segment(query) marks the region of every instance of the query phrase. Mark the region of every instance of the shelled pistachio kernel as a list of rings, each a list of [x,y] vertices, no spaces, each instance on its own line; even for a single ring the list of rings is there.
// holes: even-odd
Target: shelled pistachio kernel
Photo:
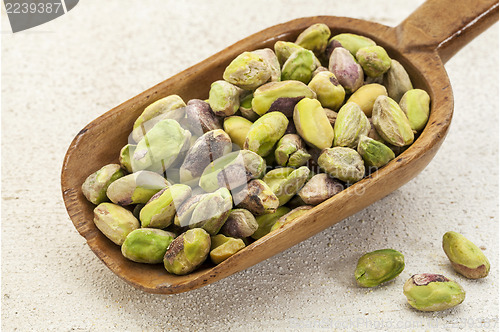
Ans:
[[[360,138],[357,150],[365,162],[365,166],[379,168],[387,164],[391,160],[395,158],[394,152],[388,147],[384,144],[380,142],[363,135]]]
[[[346,49],[354,56],[355,56],[358,50],[363,47],[371,46],[375,46],[377,44],[373,40],[367,37],[355,34],[349,33],[342,33],[332,37],[329,42],[331,45],[333,41],[337,41],[340,45],[342,47]]]
[[[184,275],[193,271],[205,261],[209,253],[211,244],[210,235],[204,230],[200,228],[195,228],[187,231],[175,238],[169,246],[163,258],[165,269],[170,273],[178,275]]]
[[[245,244],[241,238],[236,238],[228,237],[222,234],[218,234],[211,237],[211,245],[210,258],[215,264],[219,264],[237,252],[245,247]]]
[[[332,109],[333,111],[337,111],[341,106],[344,100],[345,96],[345,90],[339,82],[333,73],[329,71],[321,71],[314,76],[308,85],[316,94],[318,99],[323,107]]]
[[[415,131],[419,131],[423,129],[428,121],[430,109],[430,98],[426,91],[419,89],[411,89],[406,92],[401,99],[399,104],[402,110],[407,117],[410,123],[411,128]]]
[[[118,245],[122,245],[129,233],[140,227],[139,221],[134,216],[132,212],[118,205],[111,203],[100,203],[94,210],[94,223],[99,230],[109,239]]]
[[[333,145],[336,146],[349,147],[355,149],[357,147],[359,140],[362,135],[367,135],[371,129],[371,125],[367,117],[358,105],[349,101],[340,109],[337,115],[334,127],[334,140]]]
[[[374,104],[378,96],[383,95],[387,96],[387,90],[383,85],[375,83],[367,84],[362,86],[355,92],[351,95],[347,102],[353,102],[357,104],[365,114],[367,117],[371,117]]]
[[[232,116],[224,119],[224,124],[223,126],[224,130],[229,136],[234,144],[238,145],[240,149],[242,149],[248,132],[253,123],[245,118],[238,116]]]
[[[312,73],[317,67],[314,54],[311,51],[304,49],[293,52],[283,65],[282,70],[281,78],[283,81],[288,80],[293,80],[300,81],[308,85],[312,77]]]
[[[304,98],[295,107],[293,116],[293,120],[298,133],[308,144],[319,149],[327,148],[332,146],[334,131],[319,101],[314,99]]]
[[[300,33],[295,42],[296,44],[314,52],[317,54],[321,54],[326,48],[331,33],[329,27],[325,24],[321,23],[317,23],[310,26],[306,29]]]
[[[390,69],[384,74],[383,79],[383,83],[387,90],[388,96],[397,102],[399,102],[403,95],[409,90],[413,89],[412,83],[408,74],[403,66],[396,60],[392,59]]]
[[[223,74],[224,80],[241,88],[247,90],[253,90],[265,83],[270,79],[272,72],[264,59],[258,54],[254,52],[244,52],[239,55],[228,65]]]
[[[384,48],[378,46],[371,46],[360,48],[357,52],[355,56],[359,63],[362,67],[365,74],[370,77],[377,77],[382,75],[389,70],[391,64],[391,60]]]
[[[341,47],[337,47],[332,52],[329,59],[329,71],[333,73],[339,82],[344,88],[347,93],[353,93],[363,85],[364,79],[364,75],[362,67],[357,62],[353,55],[346,49]]]
[[[395,146],[402,147],[413,143],[414,137],[413,131],[408,119],[397,103],[392,98],[382,95],[375,100],[373,109],[372,120],[378,134],[387,142]]]
[[[168,247],[176,236],[174,233],[159,229],[147,228],[140,228],[142,229],[137,229],[129,233],[121,247],[121,251],[124,257],[135,262],[142,263],[153,264],[162,263],[164,255]]]
[[[305,165],[296,169],[289,167],[278,168],[267,172],[263,179],[269,186],[276,196],[278,197],[280,206],[286,204],[304,185],[308,178],[310,171]]]
[[[271,229],[277,220],[290,211],[287,207],[282,206],[278,208],[274,213],[267,214],[255,217],[259,226],[258,228],[251,237],[256,240],[259,239],[269,233]]]
[[[336,147],[324,149],[318,159],[318,165],[329,175],[342,181],[349,183],[354,183],[362,179],[365,174],[365,169],[363,160],[356,150],[345,147]]]
[[[309,206],[305,205],[307,206],[302,206],[295,208],[289,212],[278,219],[271,228],[271,232],[282,227],[282,226],[286,224],[307,213],[312,207],[313,206]]]
[[[252,151],[263,157],[264,157],[271,153],[273,148],[276,143],[284,134],[289,121],[283,113],[277,112],[270,112],[272,113],[267,113],[262,116],[253,123],[248,132],[244,145],[244,149]]]
[[[363,287],[374,287],[391,280],[395,278],[403,271],[405,266],[403,254],[393,249],[381,249],[365,254],[359,258],[355,272],[355,277],[358,284]]]
[[[258,225],[253,214],[249,211],[245,209],[237,208],[231,211],[226,221],[222,227],[220,233],[230,237],[241,238],[245,238],[250,236],[258,229]]]
[[[305,165],[311,156],[306,149],[305,144],[299,135],[293,134],[285,134],[277,143],[274,155],[276,163],[281,166],[298,167]]]
[[[122,177],[116,180],[109,185],[106,193],[108,197],[113,203],[121,205],[126,205],[142,203],[147,203],[152,196],[162,189],[170,186],[169,182],[159,174],[148,171],[140,171]]]
[[[240,107],[240,95],[244,91],[237,86],[223,80],[219,80],[212,83],[209,93],[209,97],[208,102],[215,115],[224,117],[234,115]]]
[[[112,182],[125,175],[124,171],[121,169],[120,165],[116,164],[110,164],[104,166],[100,169],[87,177],[82,186],[82,192],[87,199],[92,203],[97,205],[107,200],[108,198],[106,194],[107,189]]]

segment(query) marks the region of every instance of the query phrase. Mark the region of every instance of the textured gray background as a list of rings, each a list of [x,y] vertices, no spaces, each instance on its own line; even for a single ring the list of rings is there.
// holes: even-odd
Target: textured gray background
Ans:
[[[90,250],[69,220],[61,198],[59,177],[64,153],[75,134],[90,121],[127,99],[248,35],[275,24],[299,17],[318,15],[352,16],[394,26],[413,11],[423,1],[276,1],[254,0],[246,2],[224,1],[176,1],[86,0],[66,15],[39,27],[12,35],[4,11],[2,18],[2,327],[7,331],[96,331],[119,330],[126,331],[199,330],[203,328],[223,331],[276,330],[315,330],[354,329],[366,331],[410,328],[414,330],[491,330],[498,316],[498,24],[491,28],[467,46],[446,65],[455,94],[455,116],[448,136],[436,157],[420,175],[403,187],[370,207],[298,245],[250,269],[198,290],[173,296],[151,295],[132,288],[108,270]],[[410,275],[423,272],[441,273],[457,280],[467,291],[466,301],[457,308],[439,313],[423,313],[410,309],[402,293],[402,285]],[[467,280],[453,272],[441,248],[441,235],[449,229],[462,232],[484,249],[493,267],[489,278],[477,281]],[[372,289],[358,288],[352,276],[356,262],[361,253],[390,246],[405,253],[406,268],[400,277],[384,286]]]

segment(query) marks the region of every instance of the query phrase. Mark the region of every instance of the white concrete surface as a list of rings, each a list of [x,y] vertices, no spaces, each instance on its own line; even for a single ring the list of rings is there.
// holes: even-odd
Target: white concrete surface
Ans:
[[[275,24],[299,17],[318,15],[352,16],[394,26],[421,4],[421,0],[375,1],[265,1],[177,1],[83,0],[69,13],[53,21],[25,32],[12,35],[2,7],[2,308],[3,331],[178,331],[182,330],[247,331],[411,330],[490,331],[498,328],[498,24],[491,28],[467,46],[446,64],[455,95],[455,116],[448,136],[436,157],[422,173],[408,184],[372,206],[296,246],[250,269],[198,290],[173,296],[147,294],[131,287],[109,271],[91,251],[70,222],[62,202],[59,177],[64,154],[74,135],[90,121],[127,99],[248,35]],[[423,272],[442,273],[458,281],[468,291],[465,302],[454,309],[437,313],[421,313],[409,308],[402,292],[403,282],[413,274]],[[489,277],[473,282],[455,274],[441,248],[441,236],[448,230],[458,230],[483,248],[493,266]],[[384,286],[372,289],[357,288],[352,274],[358,257],[365,252],[386,247],[398,249],[406,255],[406,268],[400,277]]]

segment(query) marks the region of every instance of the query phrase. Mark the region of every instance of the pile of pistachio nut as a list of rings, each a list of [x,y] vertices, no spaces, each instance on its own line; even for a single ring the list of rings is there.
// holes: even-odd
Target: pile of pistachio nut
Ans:
[[[252,242],[281,227],[393,159],[413,142],[428,120],[430,99],[425,91],[413,88],[408,74],[400,63],[390,58],[384,49],[368,38],[348,33],[339,34],[330,38],[330,29],[324,24],[314,24],[302,32],[295,42],[279,41],[274,44],[274,51],[268,48],[245,52],[237,56],[225,69],[222,79],[212,83],[206,100],[193,99],[185,103],[180,96],[170,95],[147,106],[134,123],[128,144],[120,151],[120,164],[109,164],[89,176],[82,186],[83,194],[96,205],[94,223],[103,234],[118,245],[126,258],[136,262],[154,264],[163,262],[167,272],[180,275],[190,273],[210,257],[214,264],[220,263]]]

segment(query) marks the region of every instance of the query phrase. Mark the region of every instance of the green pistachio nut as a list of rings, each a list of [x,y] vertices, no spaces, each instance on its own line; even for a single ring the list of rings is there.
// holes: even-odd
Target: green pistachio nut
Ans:
[[[280,139],[274,152],[275,160],[276,163],[281,166],[298,167],[305,165],[311,156],[307,151],[305,144],[301,137],[295,134],[286,134]]]
[[[133,156],[135,149],[137,145],[133,144],[127,144],[121,149],[119,157],[119,162],[122,168],[126,170],[127,172],[132,173],[133,173],[132,162],[131,157]]]
[[[99,230],[109,239],[118,245],[122,245],[129,233],[140,227],[139,221],[134,216],[132,212],[118,205],[110,203],[100,203],[94,210],[94,223]]]
[[[358,284],[363,287],[374,287],[391,280],[395,278],[403,271],[405,266],[403,254],[398,251],[391,249],[381,249],[365,254],[359,258],[355,272],[355,277]]]
[[[334,74],[328,71],[322,71],[313,77],[308,85],[310,89],[316,93],[318,99],[323,107],[330,108],[335,111],[339,109],[343,102],[345,97],[345,92],[344,88],[340,84]]]
[[[344,105],[338,112],[334,127],[334,146],[338,146],[349,147],[355,149],[359,143],[360,136],[368,134],[371,128],[371,124],[365,114],[357,104],[350,102]]]
[[[388,71],[391,66],[391,60],[384,48],[380,46],[368,46],[359,49],[355,55],[357,60],[362,67],[365,75],[372,77],[377,77],[382,75]]]
[[[163,260],[165,269],[170,273],[178,275],[184,275],[193,271],[203,263],[209,255],[211,243],[210,235],[204,230],[200,228],[195,228],[189,230],[175,238],[169,246],[164,256]]]
[[[270,232],[273,226],[279,219],[291,210],[287,207],[282,206],[277,208],[275,212],[273,213],[257,216],[256,220],[258,224],[258,229],[253,233],[251,237],[256,240],[261,238]]]
[[[376,100],[374,104],[372,118],[373,124],[376,129],[378,134],[387,142],[395,146],[402,147],[413,143],[414,138],[414,134],[408,119],[395,100],[389,97],[381,95]]]
[[[108,188],[106,194],[113,203],[121,205],[126,205],[143,203],[147,203],[151,197],[162,189],[166,188],[170,185],[166,179],[160,175],[156,173],[148,171],[140,171],[122,177],[111,183]]]
[[[279,200],[268,185],[262,180],[257,179],[249,182],[249,183],[238,190],[232,190],[234,203],[238,208],[246,209],[256,216],[275,212],[279,205]]]
[[[442,246],[454,269],[459,273],[468,278],[475,279],[483,278],[488,275],[490,268],[490,263],[482,251],[473,243],[464,236],[456,232],[451,231],[443,234]]]
[[[328,174],[322,173],[313,176],[303,187],[298,194],[301,199],[305,204],[312,205],[317,205],[321,203],[331,197],[335,195],[344,189],[344,187],[341,182],[331,177]]]
[[[141,226],[146,228],[158,228],[162,229],[168,227],[172,222],[176,213],[176,209],[180,207],[182,203],[190,197],[192,193],[189,186],[182,184],[175,184],[167,188],[163,189],[151,197],[151,198],[141,210],[139,217],[141,222]]]
[[[176,236],[174,233],[159,229],[147,228],[140,229],[136,229],[128,234],[121,248],[123,256],[132,261],[140,263],[155,264],[161,263],[168,247]]]
[[[367,167],[372,167],[379,168],[385,165],[390,161],[395,158],[395,154],[389,147],[382,143],[366,136],[362,135],[360,138],[357,150],[363,159]]]
[[[241,238],[236,238],[228,237],[222,234],[219,234],[211,237],[211,246],[210,257],[213,263],[219,264],[237,252],[245,247],[245,244]]]
[[[419,131],[423,129],[428,121],[430,109],[430,98],[426,91],[419,89],[411,89],[406,92],[401,99],[399,104],[402,110],[407,117],[410,123],[411,128],[415,131]]]
[[[325,50],[331,33],[329,27],[322,23],[318,23],[310,26],[301,33],[300,33],[295,42],[298,45],[312,51],[316,54],[322,54]]]
[[[337,47],[332,52],[329,59],[329,71],[333,73],[339,82],[344,88],[346,93],[353,93],[363,85],[364,78],[363,70],[354,57],[349,51],[341,47]]]
[[[92,203],[97,205],[103,202],[108,200],[106,192],[110,184],[114,181],[124,176],[125,174],[124,172],[118,164],[110,164],[102,167],[102,168],[88,176],[82,185],[82,192],[87,199]]]
[[[259,115],[263,115],[268,112],[278,111],[283,113],[288,117],[292,116],[295,105],[303,98],[316,98],[316,94],[304,83],[297,81],[283,81],[281,82],[273,82],[267,83],[255,90],[252,101],[252,110]]]
[[[377,44],[373,40],[367,37],[359,35],[348,33],[343,33],[333,36],[330,40],[330,44],[333,40],[339,42],[340,46],[348,50],[354,57],[360,48],[371,46],[375,46]]]
[[[256,54],[262,58],[267,65],[271,72],[270,81],[273,82],[277,82],[281,80],[281,66],[276,55],[272,49],[268,48],[264,48],[266,49],[261,49],[253,51],[252,53]]]
[[[387,91],[385,87],[380,84],[373,83],[364,85],[354,92],[348,100],[347,102],[352,102],[356,103],[360,107],[367,117],[371,117],[374,104],[378,96],[383,95],[387,96]]]
[[[253,93],[249,93],[251,94],[243,94],[241,98],[240,99],[240,106],[239,110],[242,116],[243,117],[252,122],[253,122],[258,119],[260,115],[253,111],[252,105],[253,97]]]
[[[323,150],[318,159],[318,165],[327,173],[331,176],[347,183],[354,183],[362,179],[365,173],[365,169],[363,160],[356,150],[345,147],[335,147]]]
[[[244,52],[233,60],[225,70],[223,74],[224,80],[241,88],[247,90],[253,90],[265,83],[271,78],[272,72],[271,68],[268,65],[264,58],[257,53],[253,52]]]
[[[281,80],[294,80],[302,82],[308,84],[312,77],[312,72],[316,69],[317,65],[315,62],[315,58],[314,54],[310,51],[305,49],[300,49],[291,54],[282,67]]]
[[[263,179],[266,182],[278,199],[280,206],[286,204],[304,185],[308,178],[310,171],[306,166],[303,166],[297,169],[289,167],[278,168],[267,172]]]
[[[284,225],[290,222],[307,213],[312,207],[313,206],[301,206],[292,210],[278,219],[271,228],[270,232],[280,228]]]
[[[304,98],[296,105],[294,110],[293,119],[297,132],[305,141],[310,146],[320,149],[331,147],[333,142],[334,132],[326,115],[319,101],[315,99]]]
[[[239,238],[245,238],[250,236],[258,229],[258,225],[253,214],[249,211],[245,209],[232,209],[226,221],[220,230],[220,233],[230,237]]]
[[[284,134],[288,125],[289,121],[283,113],[279,112],[271,112],[263,115],[253,123],[248,132],[244,145],[244,149],[252,151],[263,157],[271,153],[274,146]]]
[[[236,86],[228,82],[222,80],[218,80],[211,84],[211,87],[209,93],[209,104],[215,115],[223,117],[233,115],[237,112],[239,108],[240,96],[243,90]]]
[[[245,118],[240,116],[232,116],[224,119],[224,122],[223,126],[224,130],[229,136],[232,142],[237,145],[242,150],[247,135],[250,128],[253,123]]]
[[[275,53],[280,64],[280,66],[283,66],[284,64],[293,53],[297,51],[304,50],[304,48],[292,42],[281,41],[277,41],[274,46]],[[319,60],[315,57],[315,62],[318,68],[320,65]]]
[[[465,298],[465,292],[459,284],[449,279],[442,275],[425,273],[414,275],[405,282],[403,289],[404,294],[407,298],[408,303],[414,308],[421,311],[439,311],[448,309],[456,306],[462,303]]]
[[[222,129],[222,127],[219,119],[214,113],[211,108],[209,103],[198,99],[189,100],[185,109],[186,115],[186,122],[187,128],[191,131],[193,135],[197,136],[201,136],[202,134],[212,130]]]
[[[404,67],[396,60],[392,59],[390,69],[384,74],[383,81],[384,86],[387,88],[388,96],[397,102],[399,102],[403,95],[409,90],[413,89],[413,87],[409,76]]]

